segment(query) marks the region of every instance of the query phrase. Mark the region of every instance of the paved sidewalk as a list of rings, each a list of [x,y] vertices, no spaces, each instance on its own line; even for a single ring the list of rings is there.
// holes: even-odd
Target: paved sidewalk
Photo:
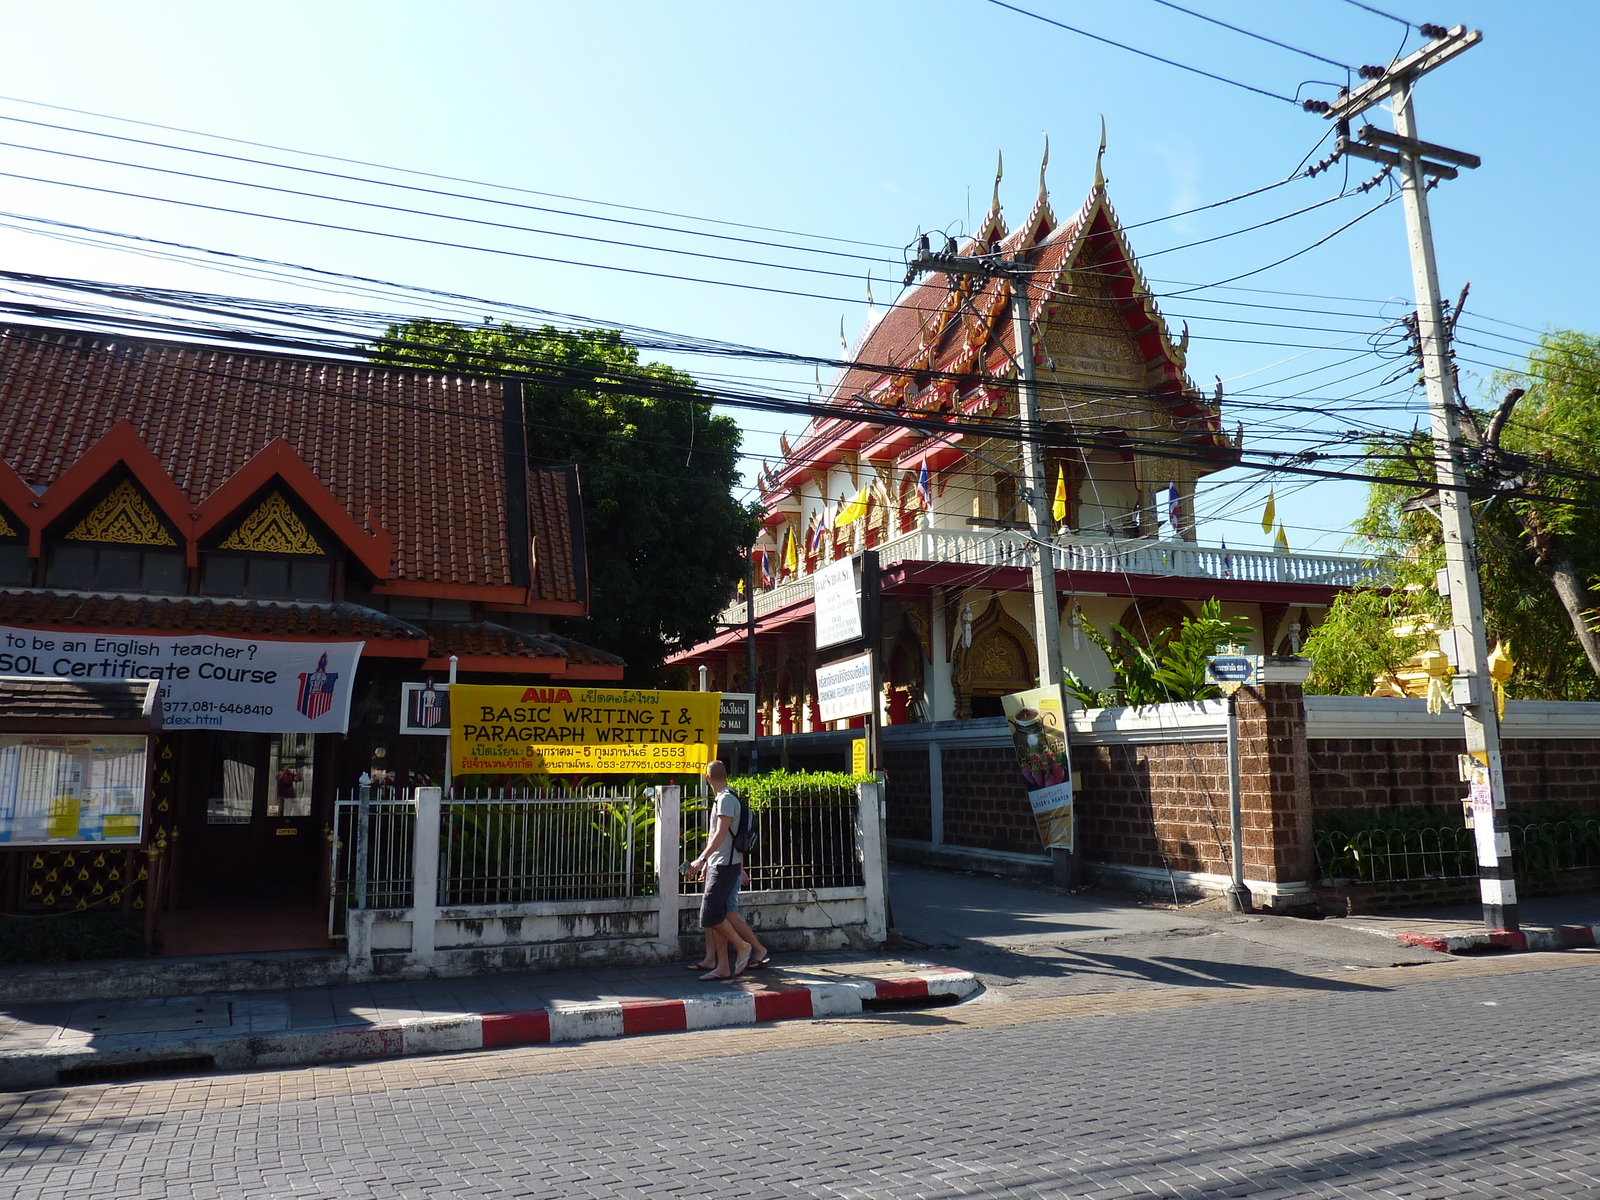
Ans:
[[[566,1041],[861,1012],[864,1006],[935,996],[965,997],[980,986],[972,974],[923,962],[848,953],[783,954],[781,966],[756,970],[728,982],[706,982],[678,964],[450,979],[384,982],[349,986],[146,999],[19,1005],[0,1011],[0,1091],[44,1087],[90,1072],[101,1079],[109,1067],[135,1074],[167,1066],[201,1068],[207,1058],[218,1068],[274,1067]]]

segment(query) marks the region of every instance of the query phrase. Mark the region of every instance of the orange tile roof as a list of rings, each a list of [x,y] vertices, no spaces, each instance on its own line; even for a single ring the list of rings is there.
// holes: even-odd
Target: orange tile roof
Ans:
[[[429,634],[416,626],[371,609],[348,603],[308,603],[85,593],[39,589],[0,589],[0,625],[142,630],[165,634],[214,633],[245,637],[266,635],[424,641]]]
[[[516,586],[521,549],[508,544],[506,444],[501,380],[279,355],[20,325],[0,325],[0,457],[37,491],[49,486],[117,422],[126,418],[192,505],[201,502],[276,437],[283,437],[358,524],[371,508],[394,539],[393,580],[411,584]],[[529,471],[537,563],[535,598],[582,603],[581,510],[573,521],[567,471]]]

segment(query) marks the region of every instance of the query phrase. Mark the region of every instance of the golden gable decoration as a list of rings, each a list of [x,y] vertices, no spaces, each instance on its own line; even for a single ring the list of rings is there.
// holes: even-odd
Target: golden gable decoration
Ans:
[[[124,480],[114,488],[65,536],[67,540],[171,547],[177,544],[148,502],[130,480]]]
[[[309,555],[323,555],[324,551],[303,522],[279,491],[274,491],[219,545],[219,549],[266,553]]]
[[[0,511],[0,537],[13,538],[21,536],[11,525],[7,520],[4,511]]]

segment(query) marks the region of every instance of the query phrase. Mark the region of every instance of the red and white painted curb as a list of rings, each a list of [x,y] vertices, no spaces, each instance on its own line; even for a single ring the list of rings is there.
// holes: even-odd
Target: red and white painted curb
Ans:
[[[981,986],[973,973],[919,964],[920,974],[907,977],[842,979],[836,982],[746,988],[736,985],[712,994],[682,999],[649,999],[572,1003],[518,1012],[456,1013],[405,1019],[386,1025],[256,1033],[219,1031],[186,1036],[156,1035],[147,1040],[130,1035],[119,1046],[87,1046],[80,1042],[0,1052],[0,1092],[55,1087],[61,1070],[130,1066],[129,1077],[138,1075],[138,1065],[202,1058],[221,1071],[295,1067],[343,1062],[536,1045],[854,1014],[872,1002],[968,996]]]
[[[623,1000],[572,1004],[526,1011],[406,1019],[391,1027],[376,1027],[359,1031],[361,1039],[384,1033],[385,1049],[368,1049],[358,1044],[329,1049],[328,1058],[406,1055],[531,1045],[714,1028],[859,1013],[866,1003],[943,996],[964,997],[979,987],[975,974],[958,971],[932,971],[920,976],[891,979],[865,979],[754,990],[731,990],[694,998]]]
[[[1544,952],[1595,947],[1600,941],[1600,925],[1565,925],[1554,927],[1526,928],[1518,931],[1484,930],[1437,934],[1402,932],[1387,935],[1404,944],[1448,954],[1472,954],[1496,949],[1509,952]]]

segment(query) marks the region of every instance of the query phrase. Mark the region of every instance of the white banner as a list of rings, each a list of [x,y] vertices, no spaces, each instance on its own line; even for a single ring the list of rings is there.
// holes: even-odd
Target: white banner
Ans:
[[[820,667],[816,671],[818,707],[821,720],[828,722],[871,713],[873,708],[873,696],[871,684],[871,652]]]
[[[813,573],[814,616],[817,649],[861,638],[863,634],[860,597],[854,560],[847,557],[820,569]]]
[[[141,634],[81,634],[0,627],[0,674],[85,680],[160,679],[164,728],[290,733],[346,733],[355,673],[363,643],[261,641],[200,635],[172,637]]]

